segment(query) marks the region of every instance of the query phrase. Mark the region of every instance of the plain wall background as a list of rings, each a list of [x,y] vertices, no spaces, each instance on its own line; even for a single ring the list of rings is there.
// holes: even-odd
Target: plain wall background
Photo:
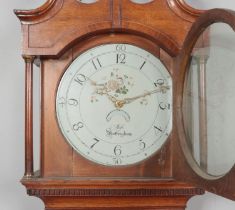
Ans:
[[[24,64],[21,55],[21,31],[20,24],[12,10],[17,8],[24,9],[36,8],[46,1],[44,0],[1,0],[0,15],[0,108],[0,168],[0,210],[41,210],[44,208],[43,204],[39,199],[27,196],[25,189],[19,182],[23,175],[24,171]],[[207,192],[204,196],[197,196],[191,199],[188,204],[187,210],[235,210],[235,202],[223,198]],[[187,0],[188,3],[197,8],[206,9],[217,7],[223,8],[227,8],[235,10],[235,1],[229,0]]]

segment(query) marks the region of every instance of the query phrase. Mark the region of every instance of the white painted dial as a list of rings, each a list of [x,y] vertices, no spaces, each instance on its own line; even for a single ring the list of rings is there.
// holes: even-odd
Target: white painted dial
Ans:
[[[137,163],[149,157],[159,150],[171,132],[172,126],[172,81],[169,73],[159,59],[150,53],[136,46],[125,44],[105,44],[88,50],[77,57],[65,72],[60,82],[57,93],[56,102],[56,111],[59,126],[65,138],[72,147],[80,154],[91,161],[108,166],[123,166]]]

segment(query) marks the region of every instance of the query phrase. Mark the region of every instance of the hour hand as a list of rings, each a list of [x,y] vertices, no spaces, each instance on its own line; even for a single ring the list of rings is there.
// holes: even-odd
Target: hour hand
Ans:
[[[89,79],[92,86],[93,86],[97,89],[95,89],[95,93],[99,95],[103,95],[107,96],[107,97],[114,105],[115,107],[116,105],[117,100],[114,96],[110,95],[108,90],[105,84],[99,84],[96,82],[90,79]]]
[[[114,103],[115,104],[117,100],[116,98],[108,93],[107,90],[103,89],[97,89],[96,92],[96,94],[101,95],[106,95],[110,101]]]

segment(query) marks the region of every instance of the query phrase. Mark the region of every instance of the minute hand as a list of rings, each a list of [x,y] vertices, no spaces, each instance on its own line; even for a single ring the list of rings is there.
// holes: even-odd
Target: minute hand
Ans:
[[[164,93],[169,89],[171,88],[168,86],[160,86],[160,88],[150,91],[147,92],[137,96],[128,98],[124,98],[122,101],[123,104],[127,104],[132,102],[140,98],[145,97],[152,94],[160,92]]]

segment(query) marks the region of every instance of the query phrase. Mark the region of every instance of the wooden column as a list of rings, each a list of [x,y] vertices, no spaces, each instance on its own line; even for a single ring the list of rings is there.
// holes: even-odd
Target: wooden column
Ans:
[[[25,172],[24,176],[26,177],[30,177],[34,175],[33,158],[33,64],[35,57],[30,55],[23,55],[23,57],[25,61]]]

